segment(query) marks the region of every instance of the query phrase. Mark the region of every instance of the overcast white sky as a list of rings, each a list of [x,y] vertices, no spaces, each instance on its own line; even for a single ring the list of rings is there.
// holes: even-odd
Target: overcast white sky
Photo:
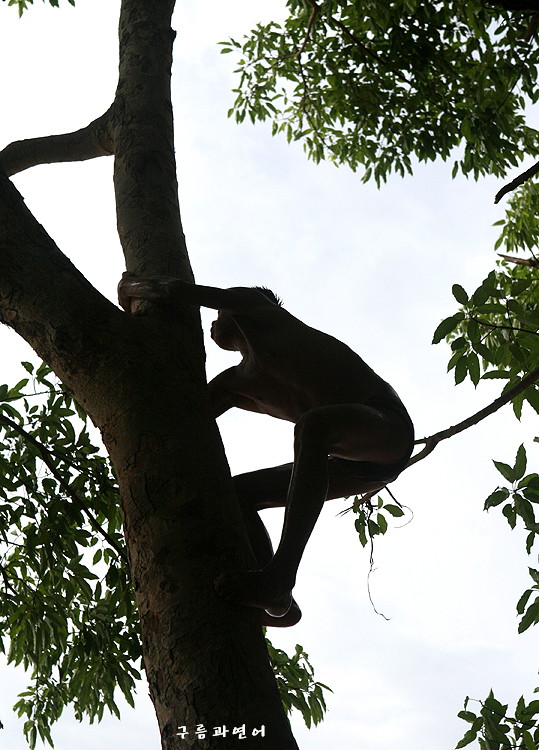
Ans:
[[[178,0],[173,88],[182,215],[196,277],[202,283],[221,286],[265,284],[281,295],[292,314],[348,343],[400,392],[422,437],[459,421],[497,396],[496,383],[455,388],[445,371],[449,354],[446,345],[429,345],[437,323],[456,309],[449,290],[455,281],[473,291],[493,265],[494,222],[504,215],[491,201],[500,183],[452,181],[448,165],[422,166],[413,178],[393,180],[379,192],[346,169],[308,163],[299,147],[271,138],[268,127],[238,126],[226,118],[234,83],[231,56],[220,56],[215,42],[247,32],[256,22],[283,14],[284,0],[209,2]],[[371,589],[376,607],[390,618],[388,622],[374,612],[367,594],[368,553],[358,543],[351,516],[337,517],[345,502],[336,500],[325,508],[303,560],[296,592],[305,616],[296,628],[271,633],[274,645],[290,650],[299,642],[307,649],[319,679],[332,687],[327,718],[317,729],[306,731],[299,716],[292,721],[301,750],[324,750],[330,745],[381,750],[452,749],[467,727],[456,716],[466,695],[483,699],[491,688],[508,703],[537,686],[536,631],[517,636],[516,601],[528,585],[527,564],[522,531],[511,531],[496,509],[484,514],[481,505],[500,479],[490,459],[512,462],[520,442],[526,442],[531,468],[538,466],[532,415],[519,425],[507,410],[443,445],[426,461],[410,469],[391,487],[400,502],[413,508],[414,520],[376,543]],[[117,0],[79,0],[77,8],[52,9],[38,3],[20,22],[14,9],[0,5],[1,102],[0,147],[15,139],[77,129],[108,108],[115,90]],[[14,178],[28,205],[63,250],[102,292],[114,300],[116,282],[124,267],[115,228],[110,159],[78,165],[42,166]],[[160,746],[156,722],[142,686],[136,712],[126,707],[120,722],[109,718],[98,726],[79,725],[68,712],[55,728],[55,748],[157,750]],[[228,413],[219,421],[232,470],[238,472],[292,460],[292,426],[249,413]],[[7,750],[25,750],[21,724],[10,710],[26,676],[1,664],[0,693],[1,745]],[[1,383],[18,377],[17,362],[33,355],[6,329],[0,331]],[[235,355],[218,351],[208,342],[208,376],[236,362]],[[278,510],[264,516],[277,536],[282,522]]]

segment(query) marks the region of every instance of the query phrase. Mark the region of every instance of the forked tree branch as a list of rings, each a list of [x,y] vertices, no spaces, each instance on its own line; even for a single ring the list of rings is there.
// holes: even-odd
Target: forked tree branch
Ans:
[[[36,165],[62,162],[81,161],[114,154],[114,145],[112,136],[111,117],[113,105],[104,114],[82,129],[71,133],[27,139],[11,143],[0,152],[0,166],[9,177]]]

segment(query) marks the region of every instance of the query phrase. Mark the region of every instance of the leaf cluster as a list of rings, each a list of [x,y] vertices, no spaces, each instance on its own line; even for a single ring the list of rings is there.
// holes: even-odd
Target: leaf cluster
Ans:
[[[402,175],[412,172],[414,162],[454,159],[453,175],[503,175],[509,166],[516,166],[524,154],[539,154],[537,131],[525,125],[524,108],[527,101],[535,102],[539,95],[536,84],[539,48],[522,40],[527,26],[526,13],[511,14],[485,5],[479,0],[467,0],[457,3],[400,0],[384,3],[374,0],[358,3],[352,0],[288,1],[289,14],[284,23],[260,24],[240,42],[233,39],[222,43],[222,53],[234,53],[238,59],[236,97],[229,114],[239,121],[272,121],[272,134],[283,133],[289,141],[301,141],[308,156],[316,162],[328,157],[336,164],[347,164],[354,170],[363,168],[363,181],[374,178],[378,185],[394,172]]]
[[[462,748],[477,740],[481,750],[509,750],[515,748],[522,750],[536,750],[539,745],[539,700],[533,700],[526,704],[523,697],[518,700],[513,717],[507,714],[508,706],[498,702],[491,690],[488,696],[484,701],[479,702],[481,707],[478,714],[468,709],[470,698],[466,698],[464,702],[464,709],[457,715],[471,726],[455,747]]]
[[[461,310],[440,322],[433,336],[433,343],[438,343],[444,338],[450,343],[452,354],[448,364],[448,371],[453,370],[456,385],[469,378],[476,387],[481,379],[506,379],[503,393],[518,383],[523,377],[536,368],[539,357],[539,301],[538,297],[539,271],[528,266],[510,265],[504,262],[498,264],[498,269],[489,273],[477,289],[469,295],[460,284],[453,285],[452,291],[457,302],[461,304]],[[520,416],[524,399],[539,413],[539,389],[534,384],[513,400],[515,415]]]
[[[502,247],[509,253],[517,253],[521,251],[530,251],[533,255],[539,243],[539,225],[537,218],[539,210],[539,184],[530,179],[521,186],[514,192],[507,205],[505,217],[493,225],[503,227],[495,245],[495,249]]]
[[[535,515],[535,510],[539,500],[539,475],[535,473],[526,474],[527,458],[525,449],[522,444],[518,449],[515,462],[513,466],[498,461],[494,461],[495,466],[507,482],[511,483],[510,487],[499,487],[485,500],[484,509],[488,510],[493,507],[501,507],[503,515],[513,530],[520,521],[528,533],[526,539],[526,552],[530,554],[539,534],[539,524]],[[534,584],[530,589],[526,590],[519,600],[517,606],[517,612],[521,617],[518,629],[519,633],[525,632],[530,626],[539,623],[539,571],[529,567],[529,573]],[[535,592],[537,595],[534,601],[528,605],[530,598]]]
[[[389,528],[388,517],[399,518],[404,515],[404,511],[400,505],[390,503],[384,504],[383,498],[379,496],[376,501],[376,507],[368,500],[364,502],[361,498],[357,498],[353,508],[357,515],[355,522],[355,528],[358,534],[360,543],[364,547],[378,535],[384,535]]]
[[[507,380],[503,392],[507,391],[536,368],[539,358],[539,269],[535,264],[535,257],[522,259],[514,255],[514,262],[506,259],[498,261],[496,269],[490,272],[471,295],[459,283],[452,286],[453,296],[461,307],[457,312],[444,319],[435,330],[432,343],[436,344],[445,339],[450,343],[452,354],[448,364],[448,372],[453,369],[456,385],[469,378],[476,387],[480,380],[497,378]],[[536,218],[539,207],[539,189],[536,183],[527,182],[518,189],[509,202],[505,218],[494,224],[503,227],[494,248],[502,247],[509,253],[533,250],[539,240],[539,225]],[[523,402],[527,401],[535,411],[539,411],[539,388],[535,384],[512,400],[516,416],[520,418]]]
[[[22,16],[25,10],[28,10],[29,6],[32,5],[34,0],[7,0],[9,6],[16,6],[18,10],[19,17]],[[59,0],[48,0],[48,1],[52,7],[59,7]],[[75,6],[75,0],[66,0],[73,6]],[[47,0],[43,0],[43,2],[47,2]],[[1,1],[6,2],[6,0]]]
[[[289,715],[294,708],[300,711],[308,728],[321,722],[326,711],[326,705],[324,691],[332,692],[330,688],[322,683],[315,681],[313,669],[309,661],[308,655],[301,645],[297,644],[293,655],[289,656],[285,651],[275,648],[267,638],[266,643],[283,706]]]
[[[67,705],[72,704],[76,718],[101,719],[105,708],[119,716],[114,694],[118,686],[132,706],[135,681],[141,676],[135,665],[141,656],[136,610],[126,568],[117,490],[108,462],[92,443],[84,414],[52,378],[49,369],[43,364],[35,371],[31,363],[23,363],[29,375],[12,388],[0,385],[0,649],[7,654],[8,663],[21,664],[31,675],[31,685],[21,694],[15,708],[19,716],[25,716],[24,732],[32,748],[39,738],[52,744],[50,729]],[[107,540],[97,532],[101,528]]]
[[[499,506],[510,498],[510,502],[503,505],[502,512],[512,529],[516,528],[517,519],[520,518],[526,529],[530,532],[526,545],[528,554],[536,540],[536,534],[539,528],[535,518],[533,504],[539,503],[539,476],[534,473],[525,475],[527,464],[526,448],[522,444],[517,451],[515,462],[513,466],[499,461],[492,461],[507,482],[511,482],[511,487],[499,487],[485,500],[484,510]]]

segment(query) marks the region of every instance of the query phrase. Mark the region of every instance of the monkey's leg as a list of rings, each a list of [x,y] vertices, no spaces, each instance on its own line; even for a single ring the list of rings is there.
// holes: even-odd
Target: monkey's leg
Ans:
[[[285,507],[293,468],[292,462],[281,465],[236,475],[233,479],[237,496],[243,509],[252,506],[256,511],[271,507]]]
[[[225,598],[243,605],[261,608],[275,620],[287,618],[295,604],[291,594],[300,557],[327,495],[328,457],[325,441],[320,441],[319,449],[313,452],[309,441],[308,455],[303,456],[303,442],[296,440],[295,450],[296,462],[293,468],[290,492],[309,499],[303,510],[303,520],[299,525],[296,521],[296,513],[292,514],[292,523],[287,530],[287,518],[291,510],[288,506],[285,518],[285,525],[279,549],[280,557],[275,557],[259,571],[226,572],[215,580],[216,591]],[[247,489],[247,495],[244,501],[249,508],[249,497],[251,497],[251,513],[256,513],[255,507],[270,507],[270,503],[283,505],[285,500],[276,490],[284,490],[284,476],[290,476],[290,466],[253,473],[249,476],[244,475],[237,485],[244,484],[243,490]],[[272,480],[270,491],[262,489],[262,478]],[[261,494],[250,494],[260,486]]]
[[[286,507],[292,474],[294,467],[293,462],[237,475],[233,479],[237,496],[243,509],[253,508],[258,511],[267,508]],[[330,459],[328,465],[328,488],[326,500],[330,500],[358,495],[381,488],[383,483],[367,482],[347,473]]]
[[[215,582],[217,592],[227,599],[242,605],[259,608],[276,617],[285,615],[291,606],[293,589],[299,564],[324,502],[328,497],[359,493],[377,486],[335,470],[335,466],[331,468],[332,480],[338,476],[339,482],[333,482],[330,490],[330,453],[351,461],[360,461],[390,466],[401,459],[409,441],[408,426],[401,420],[396,420],[371,407],[354,403],[316,408],[304,414],[296,425],[294,437],[294,454],[295,458],[289,490],[282,536],[276,552],[271,561],[260,571],[252,571],[223,573]],[[255,473],[246,481],[252,491],[263,476],[283,479],[283,468],[273,472]],[[251,502],[257,507],[268,507],[270,500],[275,503],[276,498],[268,493],[253,496]]]
[[[272,507],[286,507],[289,492],[295,494],[291,481],[294,471],[294,464],[289,463],[273,467],[237,475],[233,479],[237,495],[247,529],[252,549],[260,569],[266,567],[272,560],[274,555],[271,540],[257,511]],[[327,456],[321,456],[319,461],[308,455],[306,472],[311,476],[317,472],[321,466],[327,465],[326,471],[328,488],[325,499],[334,499],[363,493],[378,487],[378,485],[364,481],[346,474],[339,466],[327,461]],[[297,479],[297,471],[294,484],[301,483],[305,480]],[[300,490],[301,496],[306,493]],[[318,492],[315,496],[322,495]]]
[[[273,547],[266,528],[259,515],[258,510],[265,507],[278,507],[285,504],[287,492],[293,465],[288,464],[282,466],[246,473],[233,478],[245,525],[248,533],[250,544],[260,569],[264,567],[273,559]],[[284,616],[276,617],[263,610],[261,617],[261,625],[268,627],[289,627],[295,625],[301,618],[301,610],[293,599],[290,608]]]

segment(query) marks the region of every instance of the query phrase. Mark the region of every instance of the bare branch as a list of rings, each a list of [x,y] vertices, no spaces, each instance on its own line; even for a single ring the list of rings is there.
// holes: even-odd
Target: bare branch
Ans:
[[[97,418],[95,408],[100,409],[101,400],[89,402],[87,380],[79,380],[83,372],[95,372],[96,357],[100,365],[109,365],[105,352],[113,351],[124,332],[124,326],[130,326],[129,318],[99,292],[92,285],[58,248],[52,239],[31,213],[11,180],[0,169],[0,321],[8,325],[25,339],[71,390],[84,409],[93,419]]]
[[[82,129],[71,133],[28,139],[11,143],[0,152],[0,166],[9,177],[36,165],[62,162],[81,161],[113,154],[114,150],[112,135],[111,120],[112,106],[103,115]]]
[[[522,184],[523,184],[539,172],[539,161],[529,169],[522,173],[516,178],[501,189],[495,196],[494,203],[496,204],[508,193],[514,190]]]
[[[439,432],[429,437],[417,440],[415,444],[424,444],[425,446],[420,452],[411,458],[407,465],[407,468],[428,456],[436,447],[440,442],[453,436],[477,424],[484,419],[497,411],[503,406],[522,393],[539,379],[539,366],[523,378],[515,385],[486,407],[480,410],[466,419],[455,425]]]
[[[519,265],[524,265],[536,268],[539,268],[539,259],[521,258],[504,254],[498,253],[498,256],[511,263]]]

